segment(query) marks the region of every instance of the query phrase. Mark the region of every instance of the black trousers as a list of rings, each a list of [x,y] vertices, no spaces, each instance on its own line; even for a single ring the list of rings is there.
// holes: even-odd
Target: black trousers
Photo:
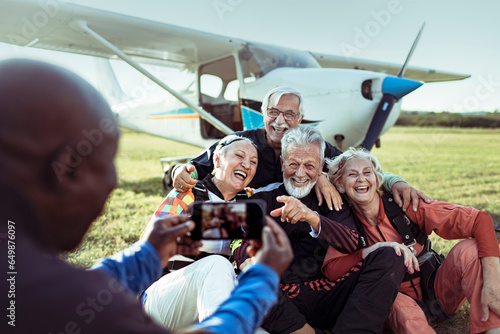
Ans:
[[[382,333],[383,325],[389,314],[390,308],[396,297],[405,273],[403,256],[397,256],[393,248],[383,247],[371,253],[359,264],[337,281],[332,282],[324,278],[313,281],[290,284],[282,284],[278,301],[268,313],[261,327],[272,333],[289,333],[301,328],[307,323],[314,327],[329,330],[333,333]]]

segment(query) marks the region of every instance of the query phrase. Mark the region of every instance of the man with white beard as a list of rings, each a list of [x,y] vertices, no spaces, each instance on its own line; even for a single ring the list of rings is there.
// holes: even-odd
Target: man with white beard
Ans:
[[[284,183],[274,190],[258,192],[252,198],[264,200],[267,204],[267,212],[283,227],[291,242],[295,257],[293,262],[281,278],[279,301],[267,315],[261,327],[272,333],[318,333],[320,328],[336,333],[381,333],[391,306],[396,296],[405,272],[403,256],[398,256],[394,249],[385,247],[372,253],[359,261],[344,277],[334,282],[328,280],[322,273],[321,269],[327,246],[331,245],[341,252],[347,252],[359,243],[358,230],[351,216],[350,210],[347,205],[340,211],[331,211],[325,206],[319,206],[317,195],[313,189],[322,172],[324,161],[324,139],[315,127],[306,126],[289,130],[284,135],[281,144],[281,160]],[[251,263],[246,254],[247,242],[243,242],[233,253],[238,266],[242,269]],[[341,225],[335,221],[343,221]]]
[[[235,132],[239,136],[249,138],[255,143],[258,153],[258,161],[257,172],[248,187],[254,188],[264,187],[276,182],[283,182],[280,159],[280,154],[282,150],[281,141],[289,129],[297,128],[304,118],[304,103],[301,94],[293,88],[281,86],[274,88],[264,97],[261,107],[264,127]],[[215,149],[220,142],[216,142],[210,147],[197,157],[193,158],[188,164],[176,166],[172,171],[173,187],[180,192],[184,192],[194,187],[196,183],[214,170],[213,159]],[[429,203],[429,197],[410,186],[400,176],[384,173],[385,181],[384,188],[393,193],[395,200],[405,210],[411,202],[415,211],[420,196]],[[340,210],[342,203],[340,195],[325,175],[320,175],[317,179],[317,185],[315,189],[320,205],[324,202],[331,209]],[[326,141],[323,147],[324,156],[332,159],[343,152]]]

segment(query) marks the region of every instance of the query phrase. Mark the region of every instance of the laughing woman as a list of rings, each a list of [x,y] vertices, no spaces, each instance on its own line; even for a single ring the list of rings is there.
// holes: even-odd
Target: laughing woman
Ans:
[[[408,260],[409,272],[392,307],[388,325],[396,333],[435,333],[428,324],[425,316],[451,316],[468,300],[470,304],[470,333],[500,333],[500,252],[493,227],[492,218],[486,213],[474,208],[436,201],[426,203],[421,200],[416,212],[409,208],[404,212],[397,206],[391,196],[382,192],[380,187],[383,181],[382,170],[376,158],[368,152],[350,149],[334,159],[329,165],[329,179],[347,199],[358,221],[359,235],[368,241],[366,246],[351,254],[343,254],[330,247],[324,262],[322,270],[330,280],[336,280],[375,249],[389,242],[402,243],[405,238],[409,241],[404,243],[418,256],[411,256]],[[433,232],[444,239],[465,239],[453,247],[444,261],[430,249],[430,242],[426,237]]]
[[[212,314],[222,302],[228,298],[235,284],[235,275],[233,267],[227,258],[231,255],[230,240],[204,240],[201,255],[196,258],[194,263],[185,257],[182,261],[169,260],[170,269],[179,269],[164,276],[147,289],[142,296],[144,309],[155,319],[170,329],[174,330],[184,328],[193,323],[201,321]],[[187,206],[196,201],[222,202],[243,200],[249,198],[245,189],[256,173],[258,161],[257,149],[250,139],[232,135],[228,135],[220,141],[214,153],[214,168],[212,175],[208,175],[202,180],[198,181],[194,188],[182,193],[172,190],[167,196],[154,213],[148,225],[152,224],[157,220],[167,216],[187,213]]]

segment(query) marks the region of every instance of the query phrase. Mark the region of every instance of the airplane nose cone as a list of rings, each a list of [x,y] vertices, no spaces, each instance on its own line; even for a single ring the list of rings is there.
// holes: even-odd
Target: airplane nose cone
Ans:
[[[389,94],[399,99],[403,97],[421,86],[423,83],[416,81],[399,77],[387,76],[384,80],[382,84],[382,92],[385,94]]]

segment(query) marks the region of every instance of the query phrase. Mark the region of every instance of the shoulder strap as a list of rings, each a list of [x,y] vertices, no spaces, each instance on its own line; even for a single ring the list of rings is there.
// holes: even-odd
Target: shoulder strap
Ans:
[[[358,231],[358,246],[357,250],[368,247],[368,240],[366,234],[366,233],[362,224],[358,217],[353,213],[352,215],[355,222],[356,227]]]
[[[409,246],[413,244],[418,243],[425,246],[428,238],[424,231],[422,231],[418,225],[409,219],[402,209],[398,206],[391,194],[385,193],[382,197],[386,214],[393,225],[400,234],[405,245]]]
[[[200,201],[205,201],[209,200],[209,195],[207,187],[202,182],[198,181],[194,188],[192,189],[194,196],[195,200]]]
[[[369,246],[368,243],[368,239],[364,228],[363,225],[352,209],[353,208],[350,208],[351,212],[351,215],[355,225],[356,231],[358,235],[358,243],[356,251],[365,248]],[[348,202],[346,196],[341,194],[343,203],[347,203],[345,204],[346,206]]]

